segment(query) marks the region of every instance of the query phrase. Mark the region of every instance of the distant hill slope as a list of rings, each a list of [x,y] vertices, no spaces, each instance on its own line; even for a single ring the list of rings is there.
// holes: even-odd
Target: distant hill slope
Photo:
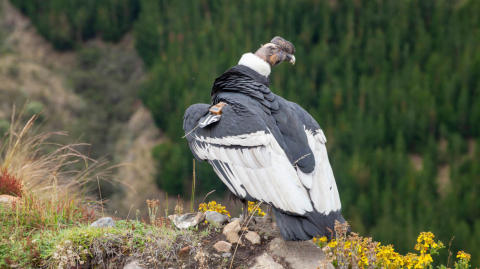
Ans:
[[[49,42],[39,35],[29,20],[7,1],[0,0],[0,130],[2,134],[8,129],[13,103],[17,107],[16,112],[17,116],[28,99],[24,119],[45,109],[41,118],[44,122],[37,127],[43,132],[56,131],[69,131],[69,137],[58,137],[55,143],[93,142],[91,156],[96,159],[106,155],[112,165],[122,163],[131,163],[115,170],[116,179],[126,184],[102,184],[102,195],[119,202],[115,207],[119,215],[131,206],[125,203],[123,211],[122,203],[130,202],[139,205],[135,200],[136,194],[125,185],[135,185],[135,189],[142,192],[142,199],[158,192],[152,179],[155,169],[150,149],[161,141],[160,133],[154,124],[149,113],[137,98],[137,91],[144,76],[143,63],[135,51],[131,35],[127,35],[117,44],[108,44],[96,39],[81,46],[74,52],[59,52],[54,50]]]

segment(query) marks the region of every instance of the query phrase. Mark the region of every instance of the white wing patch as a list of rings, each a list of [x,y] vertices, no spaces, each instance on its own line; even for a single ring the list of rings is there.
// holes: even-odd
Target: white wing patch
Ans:
[[[323,131],[320,129],[314,133],[308,130],[305,130],[308,139],[309,145],[313,152],[315,157],[315,168],[313,172],[309,174],[305,174],[298,169],[297,172],[306,186],[310,186],[309,191],[312,201],[316,210],[320,212],[327,212],[341,210],[341,203],[333,172],[330,165],[325,144],[327,141]]]
[[[210,160],[215,172],[231,191],[245,198],[247,193],[255,199],[271,204],[282,210],[299,214],[311,213],[315,208],[318,212],[327,213],[341,209],[340,201],[332,170],[329,163],[325,145],[326,140],[323,131],[319,130],[314,134],[306,130],[309,144],[314,154],[316,162],[314,171],[309,174],[302,173],[299,169],[294,168],[280,146],[272,135],[261,131],[255,133],[221,138],[195,137],[196,140],[204,143],[192,143],[192,149],[201,159]],[[236,147],[226,147],[224,146],[238,146]]]
[[[263,131],[256,131],[258,132],[248,134],[244,134],[236,136],[228,136],[220,138],[213,138],[200,136],[200,137],[195,134],[195,140],[211,144],[215,144],[219,145],[230,146],[234,145],[239,146],[254,147],[252,146],[268,145],[274,137],[270,134],[268,134]]]
[[[228,178],[224,178],[219,168],[212,161],[211,163],[216,173],[232,192],[237,193],[241,196],[245,197],[247,193],[255,199],[269,203],[282,210],[302,214],[314,211],[307,190],[300,181],[294,168],[289,161],[284,152],[271,134],[265,134],[265,132],[258,132],[251,135],[242,135],[242,138],[236,137],[231,137],[226,140],[214,138],[199,138],[198,141],[207,142],[202,144],[193,143],[193,150],[200,158],[208,160],[218,160],[222,169]],[[252,146],[249,148],[228,148],[220,146],[225,144],[232,145],[231,141],[240,141],[236,144],[243,146],[247,145]],[[223,163],[228,164],[228,169]],[[209,142],[218,145],[207,144]]]

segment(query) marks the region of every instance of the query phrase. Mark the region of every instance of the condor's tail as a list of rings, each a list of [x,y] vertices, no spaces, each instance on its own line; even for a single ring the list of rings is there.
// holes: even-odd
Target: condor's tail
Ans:
[[[341,214],[341,210],[326,214],[315,212],[308,213],[304,216],[292,215],[274,208],[273,207],[275,213],[277,226],[279,228],[284,240],[309,240],[315,237],[320,237],[325,236],[329,239],[332,239],[335,235],[334,227],[336,220],[343,224],[346,221]]]

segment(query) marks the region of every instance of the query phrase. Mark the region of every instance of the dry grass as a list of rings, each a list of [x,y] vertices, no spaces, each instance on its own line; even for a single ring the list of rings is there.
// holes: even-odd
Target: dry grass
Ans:
[[[40,256],[41,251],[31,239],[37,233],[41,231],[59,231],[64,228],[75,226],[83,223],[87,224],[94,220],[97,203],[85,194],[85,184],[92,179],[99,177],[109,179],[109,169],[98,169],[106,164],[106,162],[97,162],[83,155],[78,151],[78,147],[87,147],[87,144],[61,145],[46,142],[51,137],[57,135],[67,135],[63,132],[57,132],[35,135],[33,129],[34,123],[38,116],[34,116],[24,125],[19,124],[23,110],[17,119],[12,117],[10,129],[0,143],[0,193],[18,197],[21,201],[9,207],[0,206],[0,220],[2,227],[0,234],[0,267],[18,265],[27,266],[40,266],[42,260]],[[79,171],[74,168],[84,166]]]
[[[23,112],[23,110],[18,119],[12,118],[12,123],[9,131],[0,143],[0,176],[8,176],[20,182],[22,194],[34,195],[37,199],[43,201],[50,200],[59,201],[67,198],[85,201],[85,184],[89,181],[99,178],[103,180],[112,180],[111,170],[106,168],[107,160],[96,161],[80,153],[79,148],[88,148],[90,144],[81,143],[68,145],[62,145],[46,142],[53,136],[67,136],[66,132],[53,132],[34,135],[33,125],[39,116],[34,115],[24,126],[20,126],[19,121]],[[75,169],[82,166],[80,170]]]

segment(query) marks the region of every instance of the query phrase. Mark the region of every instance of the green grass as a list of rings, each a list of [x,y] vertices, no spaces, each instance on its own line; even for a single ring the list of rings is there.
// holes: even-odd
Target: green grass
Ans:
[[[169,224],[165,224],[158,227],[134,220],[122,220],[116,221],[116,227],[108,228],[91,228],[88,223],[78,223],[71,226],[60,226],[38,229],[30,220],[37,219],[19,212],[15,212],[0,206],[0,218],[3,226],[0,232],[0,268],[8,268],[13,265],[23,268],[41,267],[52,268],[60,268],[88,263],[92,266],[102,264],[113,258],[120,262],[131,256],[144,261],[149,261],[154,264],[175,263],[179,250],[187,245],[195,248],[202,238],[208,235],[208,229],[199,233],[195,229],[179,230]]]

